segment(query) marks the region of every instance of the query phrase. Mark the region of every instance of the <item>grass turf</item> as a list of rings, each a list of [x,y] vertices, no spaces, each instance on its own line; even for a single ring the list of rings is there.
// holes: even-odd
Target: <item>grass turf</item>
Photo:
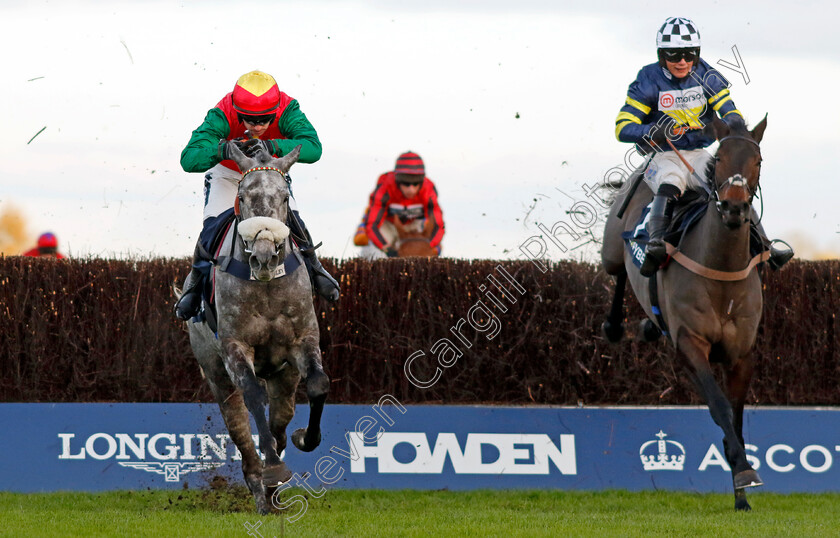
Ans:
[[[159,491],[124,491],[92,494],[86,493],[0,494],[0,536],[29,537],[196,536],[248,537],[246,523],[253,527],[251,536],[268,538],[286,536],[452,536],[463,537],[504,536],[734,536],[743,537],[796,536],[840,536],[840,494],[798,494],[784,495],[756,492],[749,495],[753,512],[735,513],[732,495],[665,492],[476,491],[472,492],[364,491],[329,490],[318,499],[309,495],[308,508],[301,518],[292,523],[285,521],[292,513],[260,516],[254,512],[252,499],[245,489],[236,487],[213,490]]]

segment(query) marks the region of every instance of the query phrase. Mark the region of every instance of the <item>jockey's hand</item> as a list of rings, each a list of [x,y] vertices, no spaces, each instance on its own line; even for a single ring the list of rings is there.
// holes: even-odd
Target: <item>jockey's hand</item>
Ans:
[[[387,245],[384,249],[385,254],[390,258],[392,257],[396,257],[397,255],[397,250],[394,246],[390,245]]]
[[[681,136],[692,129],[687,125],[678,126],[674,125],[671,132],[671,138],[677,138]]]
[[[669,127],[665,127],[654,124],[651,128],[648,133],[649,138],[655,145],[660,146],[666,146],[666,129],[669,129]]]
[[[257,139],[250,139],[238,144],[241,150],[250,158],[254,158],[260,150],[265,151],[267,155],[271,156],[273,154],[274,150],[273,146],[270,141]]]
[[[232,159],[229,146],[230,142],[225,139],[220,139],[218,147],[217,152],[218,157],[222,160]]]

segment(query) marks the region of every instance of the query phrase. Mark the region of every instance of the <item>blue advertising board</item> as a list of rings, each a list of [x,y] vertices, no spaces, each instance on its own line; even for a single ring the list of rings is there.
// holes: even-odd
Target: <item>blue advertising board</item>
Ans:
[[[313,453],[303,453],[290,445],[283,456],[303,487],[464,490],[489,488],[610,489],[644,490],[667,489],[706,492],[731,492],[730,472],[723,455],[722,434],[704,407],[619,407],[605,408],[453,406],[403,406],[387,395],[376,405],[327,405],[323,416],[323,443]],[[0,404],[0,490],[27,492],[34,491],[201,487],[218,475],[232,481],[242,481],[239,454],[226,432],[218,407],[213,404]],[[765,482],[765,491],[840,491],[840,466],[833,461],[840,451],[840,408],[750,408],[745,411],[744,430],[748,457]],[[305,426],[309,407],[301,404],[288,431]]]

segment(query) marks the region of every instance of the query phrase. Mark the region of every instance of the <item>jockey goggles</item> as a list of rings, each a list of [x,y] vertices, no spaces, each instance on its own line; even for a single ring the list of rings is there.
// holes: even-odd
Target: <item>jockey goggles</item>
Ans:
[[[397,185],[410,186],[420,186],[423,184],[424,178],[421,177],[419,180],[415,181],[396,181]]]
[[[664,49],[662,50],[665,60],[670,62],[677,63],[683,58],[686,62],[695,62],[699,56],[697,48],[684,48],[682,49]]]
[[[275,119],[276,115],[274,114],[270,114],[258,116],[248,116],[243,114],[239,114],[240,121],[249,123],[249,124],[257,126],[265,125],[271,123]]]

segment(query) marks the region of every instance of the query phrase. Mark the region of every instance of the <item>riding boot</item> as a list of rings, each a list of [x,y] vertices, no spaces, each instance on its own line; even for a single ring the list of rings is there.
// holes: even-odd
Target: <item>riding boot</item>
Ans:
[[[310,276],[310,279],[316,292],[322,297],[330,302],[334,302],[338,300],[340,293],[339,283],[327,272],[318,259],[315,251],[320,245],[314,245],[311,236],[306,227],[304,222],[300,219],[298,211],[293,210],[291,213],[289,226],[294,237],[299,247]]]
[[[200,243],[197,243],[192,262],[191,270],[184,283],[182,295],[176,303],[174,307],[174,313],[177,318],[182,321],[186,321],[194,317],[199,313],[202,299],[201,294],[204,280],[204,276],[199,265],[202,261]]]
[[[670,224],[673,212],[673,207],[680,190],[675,186],[663,183],[654,197],[648,220],[647,228],[649,235],[649,240],[645,250],[645,257],[640,269],[641,276],[649,277],[653,275],[665,261],[667,254],[664,236]]]
[[[768,264],[773,271],[777,270],[787,263],[794,255],[792,248],[781,240],[770,240],[767,236],[755,213],[755,209],[753,207],[751,217],[751,249],[754,255],[769,249],[770,253]],[[776,247],[775,242],[785,243],[786,247]]]

